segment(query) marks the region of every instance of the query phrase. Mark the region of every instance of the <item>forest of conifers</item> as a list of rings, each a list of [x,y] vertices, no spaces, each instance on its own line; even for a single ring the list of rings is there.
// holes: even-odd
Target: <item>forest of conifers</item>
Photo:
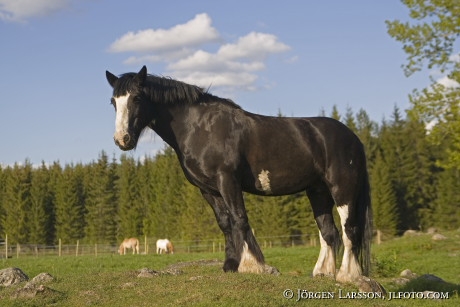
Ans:
[[[88,164],[79,163],[62,165],[58,162],[35,167],[28,161],[0,167],[0,241],[5,233],[10,243],[55,244],[60,238],[63,244],[73,244],[77,240],[89,244],[114,244],[124,237],[143,236],[197,242],[222,238],[211,209],[201,196],[200,191],[186,181],[173,150],[166,146],[162,151],[141,161],[122,154],[119,160],[109,157],[105,152],[101,152],[98,159]],[[396,106],[390,119],[379,123],[372,121],[363,109],[355,114],[349,108],[343,116],[334,108],[330,116],[342,121],[359,136],[366,149],[371,187],[371,196],[374,215],[374,229],[379,229],[387,237],[398,235],[409,229],[420,230],[433,226],[443,229],[458,228],[460,220],[460,175],[458,170],[441,168],[439,163],[443,158],[443,144],[434,147],[427,142],[428,133],[420,122],[401,115]],[[263,197],[245,194],[245,199],[251,226],[259,238],[278,236],[287,242],[304,240],[307,235],[317,235],[317,229],[307,197],[302,193],[283,197]]]

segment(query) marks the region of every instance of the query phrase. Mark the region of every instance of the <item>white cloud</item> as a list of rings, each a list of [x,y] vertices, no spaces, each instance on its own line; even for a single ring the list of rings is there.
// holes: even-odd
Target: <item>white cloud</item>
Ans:
[[[279,41],[275,35],[266,33],[252,32],[239,38],[233,43],[225,42],[214,52],[204,50],[204,45],[212,43],[217,44],[223,41],[216,29],[212,27],[212,19],[204,13],[195,16],[195,18],[183,24],[177,25],[169,29],[149,29],[135,32],[130,32],[117,39],[108,49],[112,52],[127,52],[135,53],[123,62],[127,64],[143,64],[150,62],[161,63],[165,64],[166,74],[185,82],[205,87],[211,86],[215,87],[236,88],[251,90],[257,88],[258,73],[266,68],[265,60],[268,56],[290,50],[289,46]]]
[[[176,71],[174,74],[175,78],[187,83],[200,85],[206,88],[209,87],[240,88],[248,90],[254,90],[255,88],[254,84],[257,79],[257,75],[242,71],[241,72],[221,71],[217,72],[203,71],[197,71],[193,72],[187,71]]]
[[[150,29],[138,31],[137,33],[129,32],[118,39],[109,47],[109,51],[116,52],[146,52],[165,51],[184,48],[192,46],[196,46],[219,39],[219,33],[211,25],[212,19],[206,14],[197,14],[195,18],[184,24],[180,24],[168,29]]]
[[[69,5],[69,0],[0,0],[0,19],[9,22],[24,22],[29,19],[35,17],[41,17],[46,16],[61,10],[65,8]]]
[[[263,58],[272,53],[277,53],[286,51],[290,49],[290,47],[278,41],[277,37],[271,34],[252,32],[247,35],[240,38],[236,44],[228,44],[224,45],[219,49],[218,54],[223,57],[228,59],[243,58],[252,58],[259,59]]]
[[[448,76],[445,76],[437,80],[437,84],[438,83],[448,88],[455,88],[460,87],[460,84],[456,81],[447,77]]]
[[[198,50],[192,55],[169,65],[168,69],[172,71],[208,71],[212,72],[225,71],[258,71],[264,69],[265,67],[264,63],[256,60],[248,62],[241,62],[229,60],[224,57],[222,57],[219,53],[215,54],[209,53],[202,50]]]

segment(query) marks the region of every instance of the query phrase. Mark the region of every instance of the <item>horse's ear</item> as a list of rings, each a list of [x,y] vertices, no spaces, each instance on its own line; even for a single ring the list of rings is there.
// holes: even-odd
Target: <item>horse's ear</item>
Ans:
[[[144,85],[145,82],[147,77],[147,69],[145,65],[144,65],[135,77],[139,85]]]
[[[107,79],[109,84],[110,84],[113,88],[115,83],[118,79],[119,78],[108,71],[106,71],[106,77]]]

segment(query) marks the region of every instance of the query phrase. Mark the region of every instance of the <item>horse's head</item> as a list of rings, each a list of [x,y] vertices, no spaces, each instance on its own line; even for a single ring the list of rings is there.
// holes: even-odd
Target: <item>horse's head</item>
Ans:
[[[136,147],[140,135],[142,131],[149,123],[153,117],[153,105],[149,101],[145,93],[144,88],[147,76],[147,70],[145,66],[137,73],[128,73],[118,77],[107,71],[106,76],[109,83],[113,89],[113,95],[111,101],[116,111],[116,115],[114,140],[121,150],[130,150]]]

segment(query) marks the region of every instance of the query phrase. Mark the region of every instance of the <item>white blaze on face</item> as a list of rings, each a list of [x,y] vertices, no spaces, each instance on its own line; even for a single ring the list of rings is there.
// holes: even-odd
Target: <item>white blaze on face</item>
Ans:
[[[258,180],[259,180],[263,191],[264,191],[267,193],[271,193],[271,191],[269,175],[270,172],[267,170],[262,170],[260,174],[258,176]]]
[[[120,144],[124,144],[123,137],[127,132],[128,130],[128,110],[127,106],[129,98],[129,93],[123,96],[115,97],[114,98],[116,106],[116,110],[115,131],[114,138],[120,142]]]

